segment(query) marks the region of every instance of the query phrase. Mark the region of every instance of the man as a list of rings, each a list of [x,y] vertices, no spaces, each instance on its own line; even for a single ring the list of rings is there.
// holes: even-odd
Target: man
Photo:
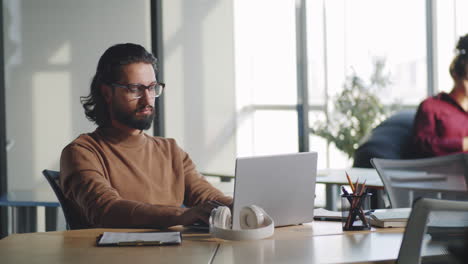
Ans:
[[[80,223],[85,227],[157,227],[162,228],[175,225],[187,225],[199,221],[207,222],[213,206],[210,201],[218,201],[225,204],[231,204],[232,200],[213,187],[196,171],[195,166],[187,154],[179,148],[174,140],[158,137],[151,137],[141,131],[150,128],[154,115],[155,98],[161,95],[165,85],[156,80],[156,58],[139,45],[133,44],[119,44],[109,48],[100,58],[95,76],[92,81],[90,95],[81,99],[87,118],[99,126],[94,132],[81,135],[63,149],[60,164],[60,183],[65,196],[79,214]]]

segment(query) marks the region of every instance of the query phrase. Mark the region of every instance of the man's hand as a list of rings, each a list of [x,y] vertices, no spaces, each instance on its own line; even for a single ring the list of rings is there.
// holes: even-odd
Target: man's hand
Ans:
[[[179,220],[178,222],[182,225],[190,225],[197,221],[201,221],[207,224],[209,224],[209,219],[211,211],[217,206],[214,205],[210,202],[206,202],[204,203],[191,208],[185,208],[185,211],[179,216]]]

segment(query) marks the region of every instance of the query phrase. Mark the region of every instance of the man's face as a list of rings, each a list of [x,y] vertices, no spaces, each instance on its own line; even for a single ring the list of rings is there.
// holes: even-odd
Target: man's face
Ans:
[[[110,105],[111,117],[114,123],[116,121],[130,128],[141,130],[149,129],[154,118],[154,108],[155,98],[150,96],[147,90],[145,90],[141,98],[135,98],[124,88],[115,87],[113,93]],[[122,77],[118,84],[125,85],[132,84],[149,86],[151,84],[157,82],[152,64],[142,63],[133,63],[123,67],[123,72]]]

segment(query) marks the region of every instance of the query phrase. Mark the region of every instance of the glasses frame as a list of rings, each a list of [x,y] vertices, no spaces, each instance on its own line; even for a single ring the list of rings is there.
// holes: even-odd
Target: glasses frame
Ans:
[[[146,86],[142,84],[128,84],[110,83],[109,85],[112,87],[126,89],[129,94],[131,94],[134,92],[132,91],[135,87],[142,93],[139,97],[135,95],[131,97],[134,99],[138,99],[142,97],[143,97],[144,90],[149,90],[154,84],[154,87],[159,86],[157,85],[161,86],[161,92],[158,94],[156,94],[156,88],[155,90],[155,94],[154,96],[150,95],[150,97],[155,98],[161,96],[164,91],[165,87],[165,83],[157,82],[150,85]]]

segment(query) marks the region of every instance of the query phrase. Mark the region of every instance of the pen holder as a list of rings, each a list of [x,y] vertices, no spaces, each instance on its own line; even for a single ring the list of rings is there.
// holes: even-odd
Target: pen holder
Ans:
[[[345,231],[370,230],[371,226],[368,219],[366,217],[370,209],[370,196],[373,195],[369,193],[365,193],[361,195],[349,194],[341,194],[342,210],[342,230]]]

